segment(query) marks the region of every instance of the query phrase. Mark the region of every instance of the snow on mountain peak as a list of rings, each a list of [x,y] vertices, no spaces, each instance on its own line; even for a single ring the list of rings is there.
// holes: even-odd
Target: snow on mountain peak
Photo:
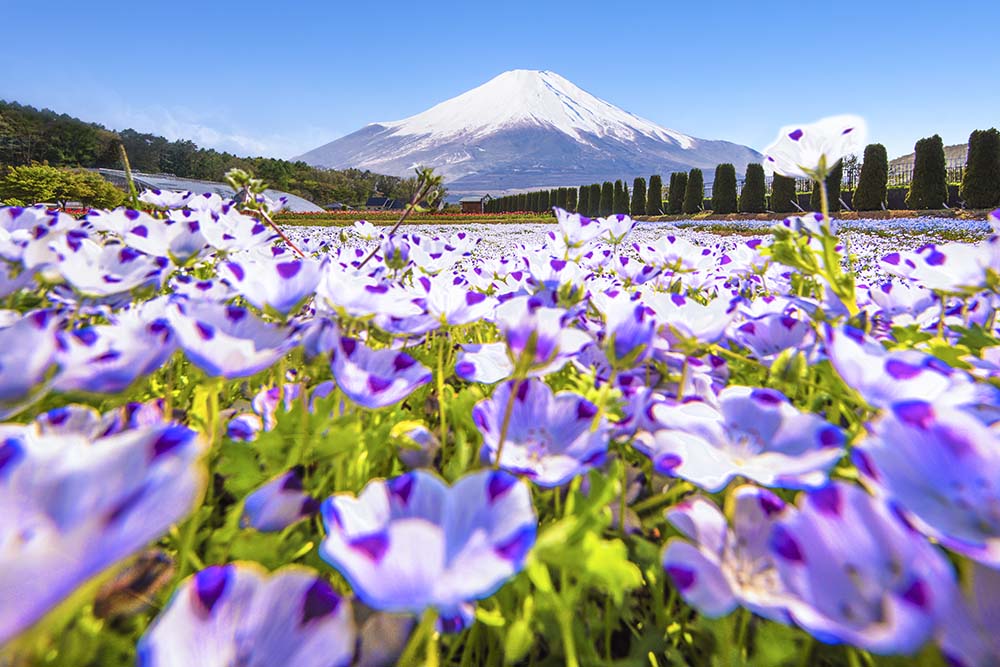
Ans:
[[[501,74],[482,85],[439,104],[421,113],[399,121],[376,123],[392,130],[395,136],[430,135],[436,138],[463,136],[471,139],[488,135],[501,130],[526,125],[547,126],[558,130],[583,143],[588,143],[587,135],[629,142],[641,135],[672,143],[683,149],[690,149],[696,144],[693,138],[634,115],[588,93],[554,72],[529,70],[511,70]]]

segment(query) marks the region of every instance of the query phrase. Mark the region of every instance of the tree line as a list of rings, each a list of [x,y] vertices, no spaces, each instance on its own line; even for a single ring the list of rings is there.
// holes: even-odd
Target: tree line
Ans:
[[[74,168],[122,168],[119,145],[125,146],[132,169],[143,172],[171,174],[179,177],[220,182],[230,168],[241,168],[262,179],[274,188],[300,196],[321,205],[339,202],[354,205],[362,204],[374,193],[407,201],[417,185],[415,179],[388,176],[357,169],[333,170],[317,168],[303,162],[261,157],[242,157],[226,152],[200,148],[190,140],[169,141],[161,136],[128,129],[116,132],[94,123],[88,123],[65,114],[0,100],[0,176],[4,176],[10,168],[35,164]]]
[[[734,164],[719,164],[715,169],[711,198],[705,199],[704,174],[700,168],[671,173],[665,190],[660,175],[652,175],[648,182],[642,177],[635,178],[631,187],[621,180],[501,196],[487,203],[487,211],[498,213],[521,211],[544,213],[555,206],[591,217],[603,217],[616,213],[651,216],[670,214],[694,214],[708,209],[716,214],[773,212],[790,213],[800,209],[796,179],[775,174],[768,185],[763,166],[758,163],[748,163],[740,189]],[[965,207],[979,209],[1000,207],[1000,131],[992,129],[973,131],[970,136],[967,161],[958,195]],[[853,191],[842,191],[844,165],[841,161],[826,178],[831,210],[840,211],[842,200],[850,200],[850,208],[859,211],[875,211],[887,208],[889,163],[885,146],[875,143],[865,148],[857,186]],[[942,209],[950,199],[944,145],[940,136],[936,135],[916,142],[913,176],[905,197],[905,207],[915,210]],[[809,208],[819,210],[820,187],[814,183],[809,194]]]

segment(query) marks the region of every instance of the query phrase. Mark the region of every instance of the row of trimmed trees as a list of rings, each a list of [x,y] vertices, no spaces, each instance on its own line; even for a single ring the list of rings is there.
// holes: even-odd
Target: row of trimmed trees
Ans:
[[[747,164],[742,190],[738,188],[736,168],[729,163],[716,166],[710,202],[704,198],[704,177],[701,169],[672,173],[665,193],[660,175],[650,176],[648,187],[645,178],[635,178],[630,192],[626,182],[618,181],[510,195],[493,200],[486,209],[492,212],[528,211],[545,212],[556,206],[592,217],[623,213],[634,215],[694,214],[707,208],[718,214],[775,212],[788,213],[798,210],[798,196],[795,179],[774,175],[769,194],[762,164]],[[967,162],[959,192],[960,197],[967,208],[989,208],[1000,206],[1000,131],[990,129],[974,131],[970,136]],[[945,152],[941,136],[935,135],[916,142],[913,173],[905,201],[909,209],[939,209],[945,206],[949,197]],[[851,208],[860,211],[881,210],[887,206],[889,165],[886,149],[882,144],[870,144],[865,149],[857,187],[851,195]],[[825,180],[831,211],[841,210],[843,163],[838,163]],[[813,183],[809,207],[819,211],[821,189]]]

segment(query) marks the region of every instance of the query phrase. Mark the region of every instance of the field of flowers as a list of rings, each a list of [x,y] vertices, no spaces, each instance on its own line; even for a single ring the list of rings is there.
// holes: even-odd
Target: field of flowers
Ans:
[[[452,665],[996,665],[1000,657],[1000,346],[996,318],[1000,263],[1000,210],[975,244],[844,229],[822,212],[788,219],[754,238],[556,212],[557,224],[465,229],[410,226],[393,235],[364,221],[342,230],[296,228],[283,237],[259,215],[213,196],[146,191],[143,211],[125,208],[74,217],[42,208],[0,208],[0,626],[0,665],[298,666]],[[838,160],[846,130],[821,125],[817,165]],[[772,157],[804,131],[786,127]],[[806,140],[792,165],[810,164]]]
[[[312,213],[279,213],[275,218],[280,224],[292,226],[350,226],[360,218],[371,222],[394,223],[400,217],[400,211],[386,210],[344,210]],[[554,222],[554,217],[550,214],[543,214],[535,212],[485,213],[438,212],[424,211],[411,216],[410,221],[443,224],[459,224],[480,223],[497,224]]]

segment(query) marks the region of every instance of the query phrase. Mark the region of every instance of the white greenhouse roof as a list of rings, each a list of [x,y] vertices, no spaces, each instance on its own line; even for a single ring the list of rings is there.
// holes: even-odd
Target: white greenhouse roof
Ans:
[[[188,191],[198,194],[213,193],[229,198],[234,197],[235,191],[226,184],[222,183],[177,177],[172,175],[162,174],[150,174],[134,171],[132,175],[138,189],[150,189]],[[322,208],[301,197],[277,190],[269,189],[264,193],[273,200],[284,196],[288,202],[285,210],[292,212],[323,212]],[[124,180],[125,174],[123,170],[107,169],[102,168],[96,170],[106,178]]]

